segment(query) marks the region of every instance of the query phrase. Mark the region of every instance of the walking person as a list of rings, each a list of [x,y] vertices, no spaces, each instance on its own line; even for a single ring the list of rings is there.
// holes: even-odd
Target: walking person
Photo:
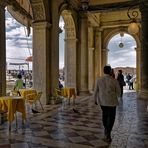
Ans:
[[[17,75],[17,80],[15,81],[14,90],[15,91],[16,91],[19,96],[21,96],[19,90],[20,88],[21,90],[24,86],[23,85],[22,75],[20,74]]]
[[[118,104],[118,97],[120,97],[120,93],[121,93],[119,84],[117,80],[112,78],[111,73],[111,67],[109,66],[105,66],[104,69],[104,76],[97,78],[94,93],[95,104],[100,104],[102,111],[102,118],[104,129],[104,134],[105,138],[103,139],[107,142],[111,142],[112,141],[111,136],[111,132],[114,124],[116,112],[116,107]]]
[[[127,85],[126,84],[124,80],[124,77],[122,73],[122,70],[118,70],[118,74],[117,79],[119,83],[121,91],[121,99],[123,95],[123,86]]]

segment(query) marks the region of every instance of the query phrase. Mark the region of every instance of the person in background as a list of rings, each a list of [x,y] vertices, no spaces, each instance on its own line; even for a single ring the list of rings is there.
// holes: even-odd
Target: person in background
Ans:
[[[17,75],[17,79],[15,83],[14,90],[17,91],[17,92],[20,96],[19,89],[20,89],[24,88],[23,83],[22,76],[23,75],[19,74]]]
[[[59,81],[59,89],[62,89],[63,87],[62,83]]]
[[[105,138],[103,140],[109,143],[112,141],[111,136],[111,132],[114,124],[116,112],[116,107],[118,104],[118,97],[120,97],[120,93],[121,93],[119,84],[117,80],[112,78],[111,73],[112,70],[110,66],[105,66],[104,69],[104,76],[97,78],[95,87],[94,94],[95,104],[97,105],[99,103],[101,107],[102,111],[102,118],[104,129],[104,134]]]
[[[118,70],[118,74],[117,79],[119,83],[121,91],[121,98],[123,95],[123,87],[125,82],[124,81],[124,77],[122,73],[122,70]]]
[[[116,79],[115,78],[115,75],[113,67],[111,70],[111,74],[110,74],[112,78]]]
[[[129,73],[126,77],[129,88],[130,91],[130,86],[131,88],[130,84],[131,86],[130,82],[131,76]]]

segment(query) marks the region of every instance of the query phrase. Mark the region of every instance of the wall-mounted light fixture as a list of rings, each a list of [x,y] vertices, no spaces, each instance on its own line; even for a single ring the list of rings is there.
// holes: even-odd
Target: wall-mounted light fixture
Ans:
[[[88,9],[89,5],[89,0],[80,0],[81,4],[83,10],[86,11]]]
[[[122,39],[124,36],[124,32],[121,31],[120,33],[121,41],[119,44],[119,47],[122,48],[124,47],[124,42],[123,44]]]
[[[139,31],[139,27],[136,21],[136,19],[138,16],[138,11],[132,9],[135,9],[131,7],[132,8],[129,8],[127,12],[127,16],[130,18],[131,22],[128,27],[128,32],[131,34],[137,34]]]

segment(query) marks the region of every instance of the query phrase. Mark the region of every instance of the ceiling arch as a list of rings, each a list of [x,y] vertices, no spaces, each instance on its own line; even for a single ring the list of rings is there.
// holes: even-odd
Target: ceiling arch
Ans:
[[[76,32],[75,25],[71,12],[67,10],[63,10],[61,14],[64,20],[65,26],[64,25],[65,31],[65,39],[69,38],[68,39],[76,38]]]
[[[108,46],[109,42],[113,36],[114,36],[120,33],[121,31],[125,33],[129,34],[127,30],[127,28],[121,28],[123,29],[119,28],[115,28],[117,29],[113,29],[112,31],[108,31],[108,33],[104,39],[103,44],[104,49],[106,49]],[[141,46],[140,39],[139,41],[139,37],[136,33],[135,35],[130,35],[135,39],[137,47],[138,48],[142,47]]]
[[[47,16],[46,18],[46,10],[48,13],[48,11],[47,7],[49,6],[48,2],[49,4],[48,0],[15,0],[17,1],[13,0],[10,0],[8,3],[7,8],[8,10],[15,19],[22,24],[27,26],[28,22],[28,19],[31,25],[33,23],[31,22],[36,22],[46,20]]]

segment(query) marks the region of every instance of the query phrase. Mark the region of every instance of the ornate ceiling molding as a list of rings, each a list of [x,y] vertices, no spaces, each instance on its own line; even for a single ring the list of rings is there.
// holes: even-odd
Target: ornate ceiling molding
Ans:
[[[30,5],[31,3],[33,13],[33,17],[35,21],[41,21],[46,20],[45,9],[44,5],[43,0],[30,0]]]
[[[119,10],[117,11],[127,9],[130,7],[137,6],[138,8],[141,2],[140,0],[135,0],[137,1],[133,0],[135,1],[131,0],[133,1],[120,2],[116,3],[105,4],[99,5],[89,5],[88,10],[90,12],[104,12],[108,11],[107,12],[112,11],[116,11]]]
[[[12,7],[12,10],[18,12],[19,13],[28,19],[31,20],[33,19],[29,12],[28,12],[23,8],[21,6],[16,0],[8,0],[10,1],[6,0],[5,2],[7,2],[7,5]]]

